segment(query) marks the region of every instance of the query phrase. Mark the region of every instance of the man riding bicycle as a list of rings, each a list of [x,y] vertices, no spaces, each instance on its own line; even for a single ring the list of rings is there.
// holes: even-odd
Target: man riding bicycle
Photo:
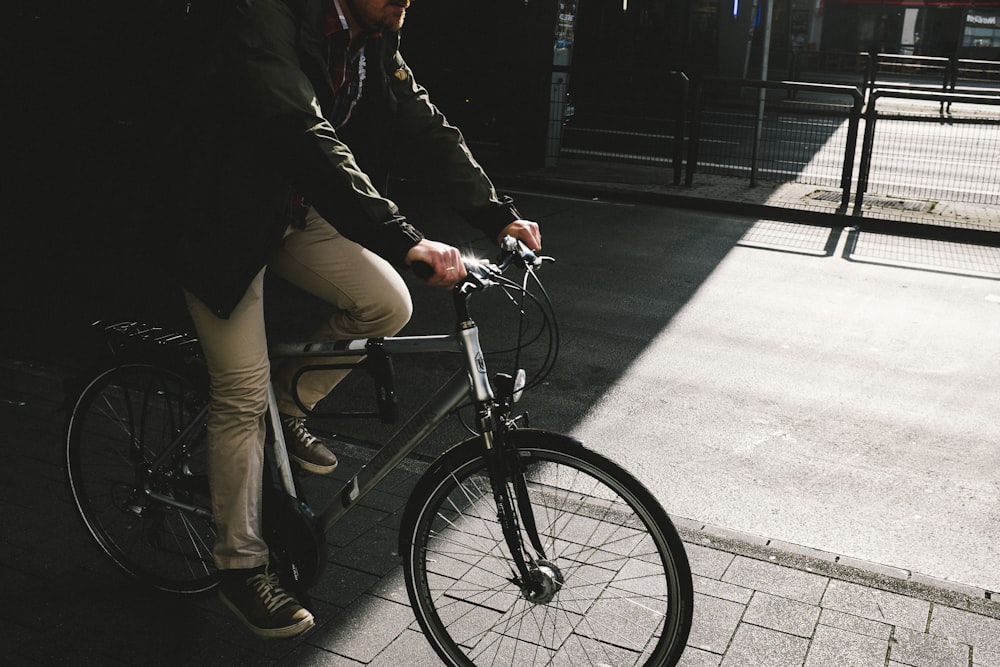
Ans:
[[[399,53],[399,35],[410,0],[241,0],[222,32],[198,97],[198,141],[191,160],[183,223],[172,268],[181,285],[207,361],[211,383],[211,407],[207,426],[209,475],[217,537],[213,555],[221,574],[220,598],[254,633],[267,637],[292,637],[313,627],[314,616],[278,585],[277,577],[267,570],[268,548],[262,537],[260,516],[270,369],[264,323],[263,294],[264,267],[335,306],[335,312],[314,335],[319,339],[351,339],[395,335],[409,319],[412,306],[406,286],[395,268],[421,261],[433,270],[426,283],[450,288],[466,274],[457,248],[425,238],[376,187],[374,175],[391,137],[399,135],[409,141],[443,201],[494,240],[510,234],[535,251],[542,245],[538,225],[522,219],[508,198],[500,198],[459,134],[430,102]],[[289,453],[306,471],[325,474],[336,468],[336,456],[305,428],[303,412],[291,394],[290,382],[298,366],[276,368],[273,379]],[[297,397],[310,409],[342,379],[347,371],[308,372],[296,385]],[[373,158],[374,168],[363,169],[359,158]]]

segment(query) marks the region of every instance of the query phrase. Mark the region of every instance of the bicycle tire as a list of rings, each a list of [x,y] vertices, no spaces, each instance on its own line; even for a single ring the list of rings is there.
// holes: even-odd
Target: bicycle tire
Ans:
[[[92,537],[113,562],[132,577],[161,590],[179,593],[198,593],[215,587],[219,576],[211,556],[216,533],[212,519],[205,460],[204,423],[193,423],[208,401],[201,379],[193,379],[190,369],[180,372],[150,363],[126,363],[101,371],[88,383],[70,411],[66,434],[66,463],[69,488],[79,514]],[[184,440],[178,436],[190,425],[190,431]],[[149,492],[171,501],[159,500]],[[174,503],[188,505],[185,510]]]
[[[525,428],[507,434],[518,450],[547,563],[543,565],[555,585],[545,600],[530,602],[512,581],[516,575],[497,516],[481,437],[464,442],[443,455],[419,480],[406,510],[401,537],[405,578],[412,607],[429,642],[447,665],[675,665],[684,649],[691,624],[694,591],[684,545],[666,513],[648,490],[618,465],[562,435]]]

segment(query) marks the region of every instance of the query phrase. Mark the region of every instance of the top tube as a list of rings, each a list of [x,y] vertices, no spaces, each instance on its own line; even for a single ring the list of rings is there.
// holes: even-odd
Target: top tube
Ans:
[[[269,347],[269,355],[273,358],[351,357],[367,353],[370,345],[377,341],[381,343],[384,351],[390,354],[456,353],[462,350],[461,338],[456,334],[441,335],[399,336],[382,338],[360,339],[345,341],[310,341],[277,343]]]

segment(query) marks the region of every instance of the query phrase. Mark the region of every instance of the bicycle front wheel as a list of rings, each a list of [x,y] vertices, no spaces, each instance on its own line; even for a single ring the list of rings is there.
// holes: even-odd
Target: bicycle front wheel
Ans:
[[[157,588],[171,592],[192,593],[206,590],[217,584],[218,576],[211,555],[216,533],[211,516],[204,443],[205,392],[190,377],[156,365],[138,363],[116,366],[97,375],[85,388],[71,411],[67,429],[66,460],[70,492],[86,527],[105,553],[127,573]]]
[[[428,640],[448,665],[674,665],[679,659],[690,631],[693,597],[691,574],[681,539],[661,506],[642,485],[618,465],[563,436],[536,430],[519,430],[508,433],[518,452],[544,556],[532,563],[544,584],[542,594],[527,595],[515,584],[518,574],[501,530],[481,439],[474,439],[452,449],[430,468],[416,487],[404,523],[404,567],[411,604]]]

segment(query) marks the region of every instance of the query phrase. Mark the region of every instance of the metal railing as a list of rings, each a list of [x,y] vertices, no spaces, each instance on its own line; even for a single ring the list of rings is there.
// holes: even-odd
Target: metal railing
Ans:
[[[1000,101],[1000,96],[967,95],[913,90],[877,89],[871,92],[864,116],[865,126],[853,215],[862,216],[866,197],[870,194],[896,199],[902,205],[928,213],[944,201],[1000,207]],[[965,221],[966,226],[976,226],[975,221]]]
[[[692,186],[698,174],[739,177],[754,187],[760,181],[817,185],[794,206],[849,214],[907,221],[918,213],[926,221],[947,226],[976,227],[969,217],[969,206],[987,207],[988,229],[1000,229],[1000,62],[858,53],[879,66],[861,75],[869,82],[866,96],[858,86],[794,81],[768,81],[707,77],[689,83],[682,73],[661,74],[639,100],[627,98],[626,89],[640,81],[655,81],[654,73],[618,78],[623,90],[591,99],[569,97],[561,144],[553,148],[553,156],[578,157],[670,167],[674,185]],[[573,71],[575,80],[586,80],[587,74]],[[887,87],[893,77],[900,85]]]
[[[684,72],[636,71],[625,74],[617,70],[574,70],[559,78],[554,76],[551,100],[550,125],[562,122],[558,130],[550,129],[549,137],[559,134],[559,142],[550,141],[546,153],[546,164],[553,166],[560,156],[625,162],[669,167],[672,171],[674,184],[680,184],[683,175],[685,131],[690,82]],[[568,94],[564,91],[568,80],[570,89],[596,91],[592,95]]]
[[[862,85],[862,94],[880,87],[907,87],[939,90],[943,92],[973,92],[989,86],[996,88],[1000,83],[1000,62],[983,60],[864,52],[859,55],[866,59],[865,79]]]
[[[849,205],[856,147],[863,102],[860,92],[853,86],[800,82],[775,82],[720,78],[705,78],[696,85],[692,104],[685,184],[690,186],[698,170],[731,175],[746,175],[753,188],[762,174],[772,180],[792,180],[839,188],[842,192],[840,210],[846,210]],[[710,125],[710,134],[704,131]]]
[[[990,85],[996,86],[1000,81],[1000,61],[873,52],[805,51],[776,51],[775,62],[787,62],[786,79],[857,84],[863,93],[878,87],[908,85],[931,88],[947,92]]]
[[[907,85],[945,90],[954,85],[955,64],[952,58],[863,52],[859,55],[866,59],[865,76],[861,86],[861,94],[866,94],[882,85],[902,86]]]

